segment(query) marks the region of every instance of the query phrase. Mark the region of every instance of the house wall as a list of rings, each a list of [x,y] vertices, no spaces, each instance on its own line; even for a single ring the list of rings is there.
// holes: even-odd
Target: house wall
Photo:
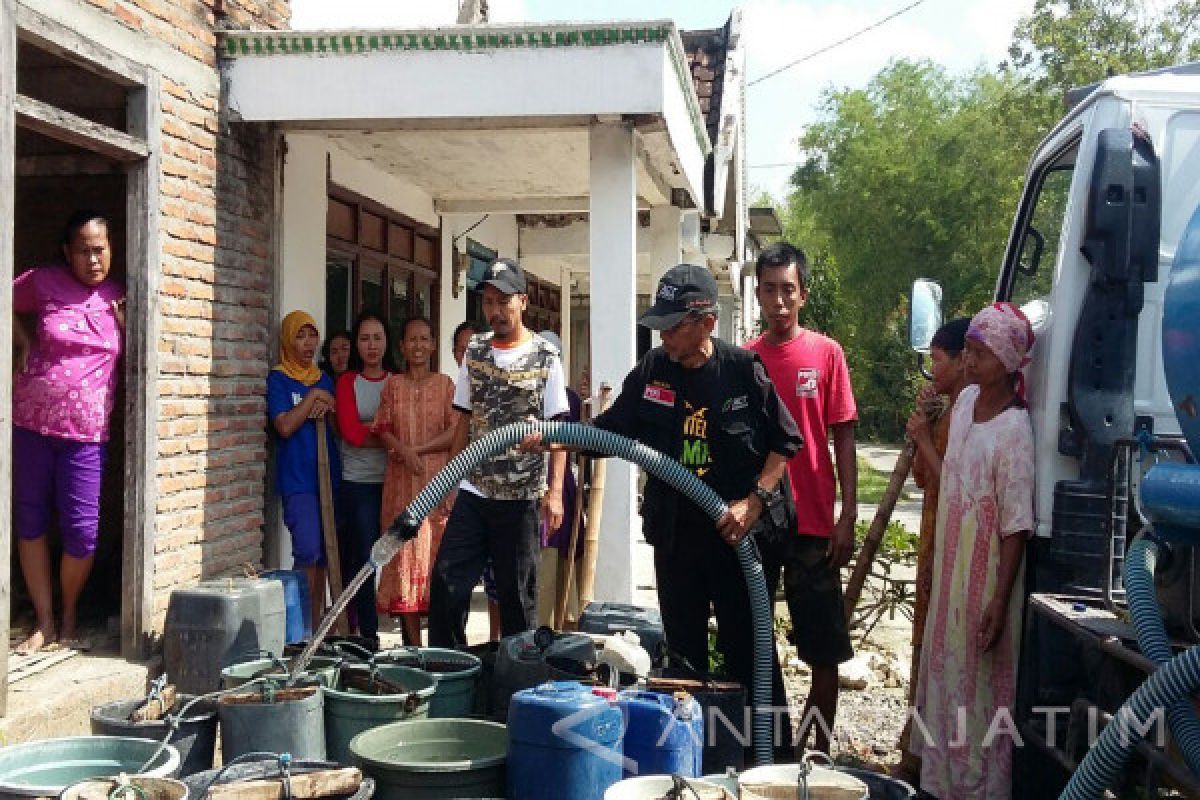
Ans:
[[[161,74],[160,213],[159,371],[146,377],[158,389],[158,427],[143,434],[157,441],[157,483],[147,491],[155,498],[157,513],[153,541],[153,628],[161,630],[170,590],[202,578],[230,572],[244,562],[261,562],[266,443],[264,393],[270,333],[273,260],[271,246],[274,145],[266,127],[233,123],[220,112],[213,3],[203,0],[22,0],[30,8]],[[233,27],[285,27],[290,13],[286,0],[225,0],[223,24]]]

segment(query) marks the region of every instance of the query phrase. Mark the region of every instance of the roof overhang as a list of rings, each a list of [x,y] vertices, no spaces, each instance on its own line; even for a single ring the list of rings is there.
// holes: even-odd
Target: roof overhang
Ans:
[[[400,31],[230,31],[220,35],[230,110],[244,121],[270,121],[289,129],[341,131],[342,145],[355,149],[348,137],[371,136],[358,147],[409,155],[409,161],[393,163],[397,172],[420,172],[423,165],[405,140],[406,132],[474,131],[482,144],[495,131],[504,131],[504,147],[519,151],[526,147],[535,160],[554,130],[581,130],[596,121],[628,120],[639,134],[639,167],[647,178],[643,201],[656,206],[676,188],[686,191],[698,207],[703,205],[704,162],[712,149],[683,55],[679,33],[671,21],[567,25],[466,26]],[[553,211],[579,204],[577,180],[545,197],[525,197],[514,210]],[[452,196],[451,186],[433,195],[449,209],[487,210],[488,197]],[[578,140],[566,135],[560,139],[577,147]],[[379,139],[386,132],[394,147]],[[568,199],[555,206],[553,197]]]

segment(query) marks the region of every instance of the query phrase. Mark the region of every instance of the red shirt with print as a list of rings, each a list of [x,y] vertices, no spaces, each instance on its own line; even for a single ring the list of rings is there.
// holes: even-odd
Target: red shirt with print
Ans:
[[[772,344],[761,335],[744,346],[760,356],[779,396],[793,416],[804,438],[805,445],[789,463],[788,472],[796,507],[799,534],[829,537],[833,533],[836,478],[828,441],[830,426],[857,419],[857,410],[843,349],[835,340],[810,330],[801,329],[798,336],[783,345]]]

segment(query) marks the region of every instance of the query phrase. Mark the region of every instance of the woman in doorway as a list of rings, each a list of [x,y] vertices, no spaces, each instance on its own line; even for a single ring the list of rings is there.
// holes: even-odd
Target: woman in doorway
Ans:
[[[314,630],[320,621],[325,607],[325,553],[319,490],[317,420],[328,416],[336,409],[333,380],[316,366],[314,359],[320,339],[315,320],[305,311],[293,311],[282,320],[280,339],[281,363],[272,369],[267,380],[267,403],[269,419],[277,436],[276,463],[277,490],[282,500],[284,522],[290,533],[294,565],[305,572],[309,584]],[[342,472],[333,435],[333,417],[327,421],[327,441],[332,487],[335,492]]]
[[[14,649],[19,654],[28,654],[56,641],[66,647],[87,649],[89,643],[79,637],[76,604],[92,568],[98,536],[100,491],[124,329],[124,288],[109,278],[112,256],[108,221],[98,213],[78,210],[68,218],[61,240],[63,263],[29,269],[13,281],[13,312],[36,318],[36,335],[31,335],[19,317],[14,319],[15,372],[12,389],[12,463],[21,467],[12,471],[14,523],[19,559],[37,621],[29,636]],[[55,625],[51,558],[46,536],[50,520],[56,514],[63,547],[59,576],[63,607],[61,627]]]
[[[352,334],[347,331],[340,330],[332,333],[322,346],[321,353],[320,369],[332,378],[336,386],[339,379],[349,368],[352,349]]]
[[[923,492],[916,579],[909,695],[909,707],[914,704],[924,626],[932,584],[938,501],[942,459],[946,451],[951,417],[949,413],[966,383],[962,355],[970,318],[958,318],[947,323],[937,330],[930,344],[931,381],[920,390],[915,408],[907,424],[907,435],[917,448],[913,461],[913,480]],[[914,784],[919,782],[920,762],[910,748],[911,722],[903,730],[900,743],[902,756],[898,771],[900,777]]]
[[[343,557],[343,577],[347,582],[367,563],[372,548],[380,533],[380,517],[387,456],[381,438],[371,430],[387,378],[395,371],[392,359],[390,338],[386,324],[378,314],[365,311],[355,322],[348,368],[338,380],[336,393],[338,430],[341,438],[342,470],[341,498],[345,519],[341,529]],[[368,581],[359,591],[354,601],[355,619],[359,633],[378,647],[378,625],[374,581]]]
[[[926,730],[914,735],[921,764],[921,789],[942,800],[1006,800],[1010,798],[1017,660],[1020,643],[1024,546],[1033,526],[1034,459],[1032,430],[1020,373],[1035,339],[1029,321],[1015,305],[998,302],[974,315],[967,331],[963,359],[966,382],[952,411],[946,453],[942,459],[932,587],[924,635],[916,706]]]
[[[385,445],[389,456],[384,482],[381,525],[387,527],[434,475],[447,463],[454,433],[456,413],[451,409],[455,383],[448,377],[430,370],[430,360],[434,346],[432,325],[424,318],[411,318],[404,324],[401,345],[405,366],[403,372],[387,379],[374,424]],[[405,644],[416,645],[421,643],[420,615],[428,611],[430,571],[449,515],[448,503],[444,503],[424,520],[416,538],[406,544],[381,572],[378,603],[381,610],[401,617]]]

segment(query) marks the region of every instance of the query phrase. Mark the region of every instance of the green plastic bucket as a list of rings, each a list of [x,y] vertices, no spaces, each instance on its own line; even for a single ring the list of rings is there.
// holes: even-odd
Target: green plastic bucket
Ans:
[[[233,688],[243,685],[255,678],[265,676],[270,677],[278,683],[284,682],[287,677],[280,669],[271,669],[278,666],[272,659],[263,658],[236,664],[221,669],[221,686],[226,689]],[[333,685],[338,667],[343,659],[327,657],[313,657],[304,672],[313,677],[323,686]]]
[[[507,731],[504,725],[488,721],[463,719],[426,719],[393,723],[359,734],[350,743],[351,761],[376,781],[376,797],[382,800],[428,800],[432,798],[498,798],[506,796],[505,760],[507,748]]]
[[[134,775],[160,746],[160,742],[149,739],[111,736],[78,736],[28,742],[0,748],[0,799],[57,796],[67,787],[91,778],[110,777],[123,772]],[[175,777],[180,765],[180,756],[175,748],[168,745],[144,774],[157,777]]]
[[[471,716],[475,710],[476,696],[481,678],[482,664],[480,658],[469,653],[451,649],[407,647],[387,651],[376,656],[375,663],[388,663],[421,669],[435,676],[438,685],[429,706],[429,718],[457,718]]]
[[[376,668],[379,675],[409,690],[403,694],[374,695],[356,690],[331,687],[325,687],[325,727],[327,756],[329,760],[349,764],[351,740],[360,733],[390,723],[402,720],[427,718],[437,680],[429,673],[413,668],[391,665],[381,665]],[[366,668],[345,668],[342,676],[357,672],[366,676],[371,671]]]

